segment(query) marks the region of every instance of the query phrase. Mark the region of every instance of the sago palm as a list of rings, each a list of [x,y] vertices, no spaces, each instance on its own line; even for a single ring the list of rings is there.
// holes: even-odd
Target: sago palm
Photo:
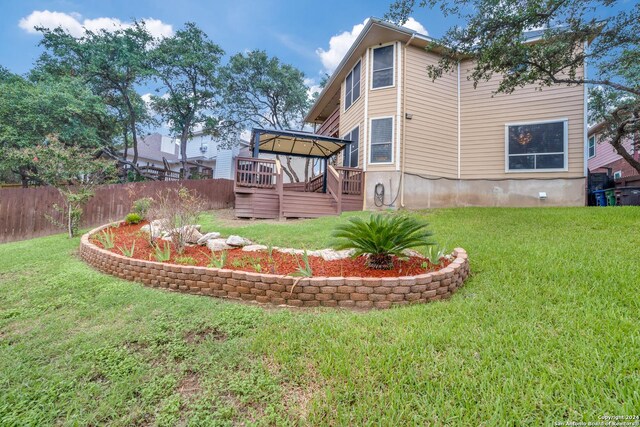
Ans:
[[[349,249],[355,249],[354,256],[368,255],[367,266],[376,269],[393,269],[392,256],[404,256],[404,250],[422,246],[432,245],[428,238],[432,236],[431,232],[427,230],[427,224],[409,216],[403,215],[386,215],[378,214],[370,216],[367,221],[360,218],[351,218],[347,224],[337,226],[333,234],[336,239],[333,246],[336,250]]]

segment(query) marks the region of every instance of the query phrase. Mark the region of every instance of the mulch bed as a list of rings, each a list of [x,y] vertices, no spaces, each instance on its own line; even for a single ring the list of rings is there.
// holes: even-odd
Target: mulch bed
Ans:
[[[315,277],[393,277],[417,275],[443,268],[450,264],[450,260],[442,259],[439,265],[432,264],[425,258],[414,256],[402,260],[394,258],[393,262],[394,268],[390,270],[376,270],[365,267],[366,257],[361,257],[330,261],[326,261],[320,257],[309,256],[309,263]],[[247,252],[239,248],[227,251],[227,258],[224,268],[234,270],[284,275],[295,273],[300,266],[304,267],[303,256],[283,253],[274,250],[270,257],[267,251]],[[114,234],[115,247],[108,250],[122,255],[120,248],[130,248],[135,241],[135,248],[133,258],[138,259],[156,261],[153,248],[148,241],[148,235],[140,231],[141,227],[147,223],[129,225],[123,223],[119,226],[109,228]],[[170,263],[208,267],[213,253],[205,246],[187,246],[182,254],[178,254],[172,246]],[[92,237],[92,242],[98,246],[103,247],[97,238]],[[161,247],[169,242],[157,240]],[[185,262],[185,258],[191,258],[195,263]],[[220,250],[214,256],[220,257]],[[426,261],[427,269],[423,266]]]

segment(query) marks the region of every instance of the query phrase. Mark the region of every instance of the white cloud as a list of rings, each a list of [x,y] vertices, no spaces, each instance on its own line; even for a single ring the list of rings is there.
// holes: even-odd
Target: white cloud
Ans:
[[[315,92],[319,92],[323,91],[319,84],[317,84],[316,80],[311,78],[304,78],[304,83],[307,87],[308,88],[307,93],[309,97],[310,98],[311,98]]]
[[[114,31],[118,29],[127,28],[132,26],[132,22],[124,22],[116,18],[102,17],[91,19],[83,19],[81,15],[77,13],[67,13],[44,10],[45,11],[34,11],[26,17],[22,18],[19,22],[19,27],[31,34],[37,34],[35,27],[43,27],[51,29],[61,27],[75,37],[81,37],[84,33],[85,29],[93,31],[98,31],[103,30],[110,31]],[[144,19],[148,31],[155,37],[166,37],[173,35],[173,29],[171,25],[154,18]]]
[[[410,29],[415,31],[420,34],[424,35],[428,35],[429,34],[426,28],[419,22],[412,17],[409,17],[405,24],[403,26]]]
[[[351,31],[345,31],[342,33],[331,37],[329,41],[329,49],[325,51],[324,49],[320,48],[316,50],[317,55],[319,56],[326,71],[332,73],[339,64],[364,27],[368,19],[365,19],[364,23],[354,25]]]
[[[329,43],[329,49],[317,48],[316,53],[320,58],[324,67],[325,71],[331,74],[339,64],[363,29],[369,19],[367,18],[361,23],[353,26],[352,31],[345,31],[330,38]],[[404,26],[421,34],[428,35],[428,32],[424,26],[412,17],[409,17]]]

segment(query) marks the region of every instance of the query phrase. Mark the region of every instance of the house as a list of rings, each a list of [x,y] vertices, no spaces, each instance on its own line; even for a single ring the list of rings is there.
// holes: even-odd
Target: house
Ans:
[[[207,178],[220,178],[229,179],[233,178],[235,159],[239,154],[242,147],[246,147],[249,143],[240,139],[230,147],[211,136],[197,131],[187,142],[187,157],[190,170],[192,176]],[[175,139],[156,132],[148,135],[140,140],[138,144],[138,158],[137,165],[144,171],[161,179],[179,179],[182,173],[179,141]],[[128,160],[133,161],[133,151],[129,149],[127,155]]]
[[[540,90],[534,87],[521,88],[509,95],[492,95],[499,82],[498,76],[475,87],[468,78],[472,65],[471,60],[462,60],[455,72],[444,75],[434,82],[427,75],[426,66],[438,63],[439,55],[424,49],[433,39],[409,29],[371,18],[336,69],[304,120],[315,125],[318,133],[353,141],[339,156],[339,164],[365,171],[364,209],[392,207],[422,208],[456,206],[576,206],[585,205],[585,178],[587,174],[586,143],[586,99],[584,87],[554,86]]]
[[[588,166],[589,172],[594,173],[604,172],[609,174],[615,179],[621,179],[639,175],[637,171],[624,159],[616,152],[612,145],[608,143],[604,134],[604,121],[589,128],[587,149],[588,155]],[[635,141],[631,138],[627,139],[623,142],[623,146],[636,160],[640,161],[640,154],[636,148],[640,142],[640,135],[635,135]]]

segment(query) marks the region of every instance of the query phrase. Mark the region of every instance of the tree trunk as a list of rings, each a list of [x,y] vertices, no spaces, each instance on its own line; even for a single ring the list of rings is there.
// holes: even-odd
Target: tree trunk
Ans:
[[[137,165],[138,155],[138,146],[136,126],[136,120],[135,111],[133,106],[128,95],[124,89],[122,92],[126,102],[127,107],[129,111],[129,115],[130,121],[129,126],[131,127],[132,137],[132,146],[134,154],[133,158],[132,163]]]
[[[287,165],[289,169],[295,180],[294,182],[300,182],[300,180],[291,163],[291,156],[286,156],[287,161]]]
[[[290,172],[288,168],[284,165],[283,165],[279,155],[276,155],[276,159],[279,161],[280,161],[282,169],[289,178],[290,180],[290,182],[296,182],[298,181],[294,181],[294,177]]]
[[[187,132],[188,127],[185,127],[180,137],[180,155],[182,167],[184,172],[183,177],[185,180],[190,178],[190,171],[187,165],[187,150],[188,134],[188,130]]]
[[[69,238],[73,238],[72,216],[72,207],[70,203],[68,201],[67,203],[68,219],[67,217],[68,225],[67,223]]]

